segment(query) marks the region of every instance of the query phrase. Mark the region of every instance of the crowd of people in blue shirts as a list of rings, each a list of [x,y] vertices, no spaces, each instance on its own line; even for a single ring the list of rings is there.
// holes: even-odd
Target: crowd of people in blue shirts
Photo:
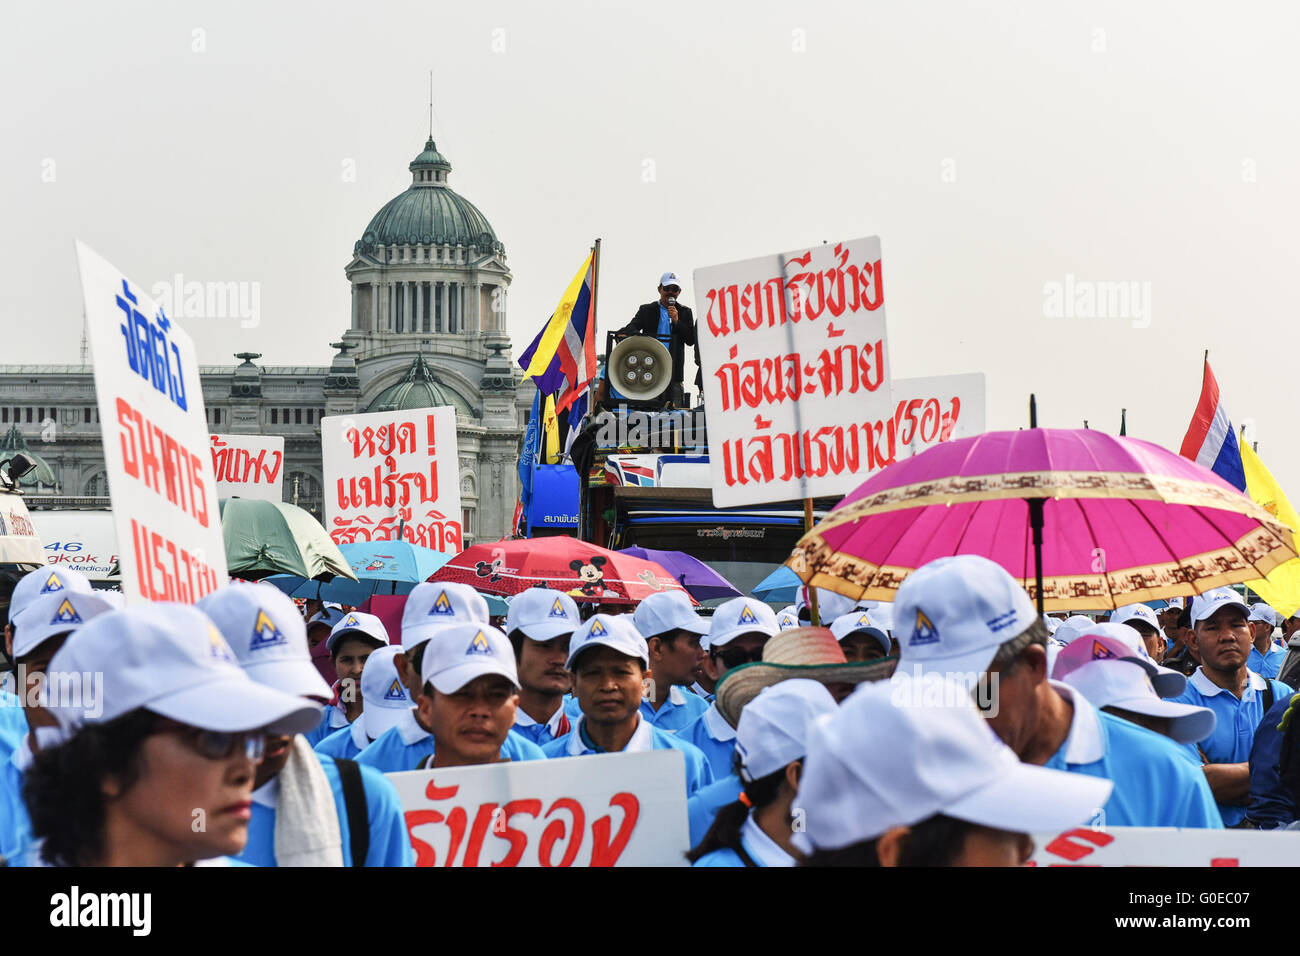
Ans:
[[[815,593],[822,626],[813,626],[807,596],[780,612],[755,598],[735,597],[704,617],[684,590],[657,592],[633,608],[581,608],[568,593],[536,587],[512,597],[505,620],[493,620],[483,596],[464,584],[422,583],[407,596],[396,635],[375,614],[325,604],[305,612],[269,583],[233,582],[192,605],[123,603],[73,570],[42,568],[18,580],[10,599],[4,647],[16,670],[0,701],[0,855],[9,866],[190,865],[412,866],[414,856],[401,804],[388,773],[668,749],[680,754],[690,842],[684,860],[701,867],[860,865],[1019,865],[1034,852],[1031,834],[1094,826],[1275,829],[1300,827],[1300,717],[1292,721],[1293,679],[1300,682],[1300,623],[1223,586],[1160,609],[1137,603],[1103,615],[1041,616],[1018,583],[997,564],[974,555],[939,559],[910,574],[891,603],[857,602],[823,589]],[[323,647],[336,680],[331,687],[312,656]]]

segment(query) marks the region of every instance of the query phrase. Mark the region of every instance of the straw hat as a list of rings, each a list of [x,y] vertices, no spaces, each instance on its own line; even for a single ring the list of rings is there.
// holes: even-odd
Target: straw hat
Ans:
[[[791,678],[814,679],[824,684],[857,683],[886,679],[891,676],[897,664],[897,658],[887,657],[873,661],[849,663],[830,628],[805,626],[781,631],[765,643],[761,661],[745,664],[726,673],[716,689],[716,704],[720,713],[734,727],[737,723],[742,709],[764,688]]]

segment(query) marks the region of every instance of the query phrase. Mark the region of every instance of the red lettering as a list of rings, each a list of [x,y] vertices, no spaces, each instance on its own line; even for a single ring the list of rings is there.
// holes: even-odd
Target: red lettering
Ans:
[[[1084,828],[1075,828],[1059,835],[1046,846],[1046,851],[1073,862],[1094,852],[1096,848],[1103,847],[1114,841],[1114,837],[1103,832]],[[1071,837],[1084,840],[1095,845],[1089,846],[1072,842]]]
[[[617,834],[611,844],[610,838],[611,816],[601,817],[593,823],[593,846],[591,867],[607,867],[613,865],[626,847],[635,828],[639,815],[639,801],[633,793],[621,792],[611,797],[609,806],[622,808],[624,815]]]
[[[517,813],[523,813],[535,818],[541,813],[542,802],[538,799],[514,800],[506,804],[502,811],[501,821],[503,826],[497,834],[509,841],[511,847],[505,858],[498,862],[490,863],[491,867],[516,867],[527,846],[527,835],[521,831],[510,826],[510,818]]]
[[[119,436],[122,449],[124,469],[128,475],[135,478],[139,477],[135,432],[132,426],[130,405],[123,399],[118,397],[116,403],[119,425],[122,426]]]
[[[568,833],[569,844],[558,866],[563,867],[571,866],[580,849],[585,821],[585,816],[581,804],[570,798],[560,798],[555,801],[543,818],[548,818],[557,810],[568,810],[571,815],[571,827]],[[557,866],[551,859],[554,844],[566,836],[565,820],[555,819],[544,829],[539,845],[539,863],[545,867]]]
[[[424,825],[442,822],[444,818],[442,812],[435,810],[405,811],[404,816],[410,841],[416,853],[416,867],[431,867],[436,865],[436,853],[431,845],[416,837],[414,833],[416,827]]]
[[[498,803],[491,802],[480,805],[477,811],[466,848],[465,856],[462,862],[463,867],[477,867],[483,842],[492,823],[493,815],[499,807]]]

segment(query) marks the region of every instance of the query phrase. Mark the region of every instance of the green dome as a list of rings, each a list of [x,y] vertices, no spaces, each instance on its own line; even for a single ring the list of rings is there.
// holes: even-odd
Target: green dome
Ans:
[[[34,488],[38,486],[55,487],[56,479],[53,471],[47,462],[29,448],[17,425],[13,425],[0,443],[0,463],[7,462],[20,452],[33,460],[35,467],[16,482],[18,486],[24,488]]]
[[[451,165],[436,148],[433,139],[429,138],[424,149],[409,166],[414,180],[407,190],[384,205],[372,219],[354,248],[356,254],[375,252],[378,245],[436,245],[445,244],[477,247],[480,252],[504,252],[504,248],[484,215],[470,202],[448,187],[446,181]]]
[[[468,402],[452,389],[440,381],[418,352],[415,359],[403,380],[383,390],[365,409],[366,413],[429,408],[443,406],[453,406],[459,414],[471,418],[475,416]]]

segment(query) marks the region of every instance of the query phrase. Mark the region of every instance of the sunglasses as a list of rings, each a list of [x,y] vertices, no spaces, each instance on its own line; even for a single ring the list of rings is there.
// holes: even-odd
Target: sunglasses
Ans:
[[[763,651],[761,647],[751,651],[740,648],[728,648],[724,648],[711,652],[715,660],[720,660],[729,670],[748,663],[761,661]]]
[[[210,760],[226,760],[241,749],[247,759],[253,762],[260,762],[265,752],[265,732],[259,731],[231,733],[206,730],[166,718],[160,718],[155,732],[175,734],[196,753]]]

